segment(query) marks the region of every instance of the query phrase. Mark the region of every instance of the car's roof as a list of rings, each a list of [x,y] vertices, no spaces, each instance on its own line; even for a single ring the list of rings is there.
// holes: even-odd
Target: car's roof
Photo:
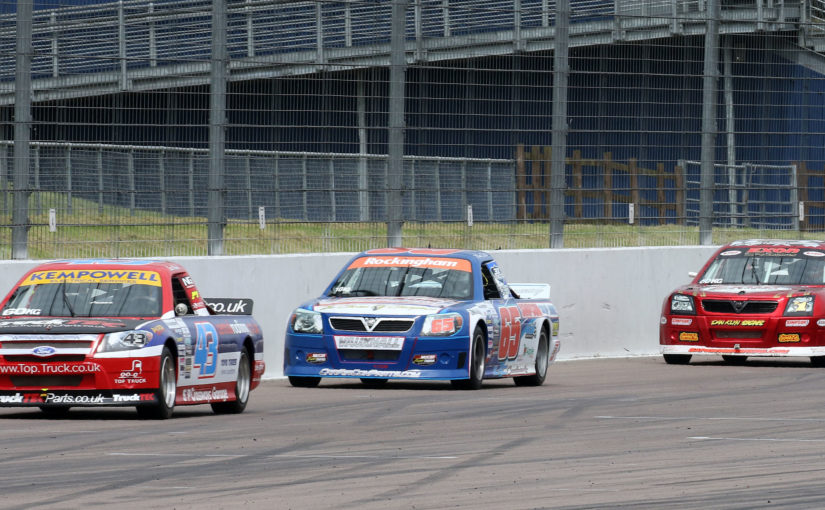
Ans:
[[[100,270],[146,270],[158,272],[165,277],[177,272],[184,270],[184,268],[178,264],[170,261],[142,259],[67,259],[43,263],[33,268],[30,272],[37,271],[70,271],[83,270],[87,271]]]
[[[740,247],[793,247],[802,248],[825,249],[825,241],[815,240],[796,240],[774,239],[748,239],[734,241],[726,245],[721,249]]]
[[[492,258],[490,254],[486,252],[477,250],[449,249],[421,248],[395,247],[397,248],[381,248],[368,250],[360,253],[356,257],[380,255],[391,255],[409,257],[439,257],[456,258],[468,260],[473,260],[484,261]]]

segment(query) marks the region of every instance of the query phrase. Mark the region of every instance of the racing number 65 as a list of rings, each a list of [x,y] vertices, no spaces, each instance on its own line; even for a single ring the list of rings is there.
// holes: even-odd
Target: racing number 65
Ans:
[[[501,320],[501,335],[498,353],[499,360],[514,359],[517,357],[519,349],[521,333],[521,329],[520,312],[517,306],[499,307],[499,312]]]

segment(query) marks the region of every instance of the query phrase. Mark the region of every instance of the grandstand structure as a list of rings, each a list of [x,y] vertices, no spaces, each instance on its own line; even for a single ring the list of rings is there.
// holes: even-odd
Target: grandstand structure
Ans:
[[[753,204],[778,227],[799,228],[796,167],[802,164],[812,176],[825,166],[825,4],[820,0],[721,0],[717,22],[710,25],[707,0],[570,0],[567,156],[575,152],[589,161],[612,161],[670,174],[684,170],[683,189],[660,189],[657,177],[648,188],[631,190],[623,181],[610,182],[610,197],[642,196],[645,202],[675,201],[680,192],[696,203],[697,166],[683,163],[702,159],[703,85],[707,28],[718,29],[719,75],[713,153],[718,169],[713,209],[721,224],[744,224]],[[38,175],[32,189],[72,194],[106,203],[183,215],[206,215],[206,177],[213,33],[211,0],[61,1],[35,4],[32,29],[32,139]],[[227,217],[258,221],[260,206],[273,218],[298,221],[381,221],[390,206],[385,195],[392,2],[388,0],[231,0],[226,3],[226,185]],[[553,53],[557,39],[557,4],[551,0],[408,0],[405,24],[405,219],[415,221],[466,221],[470,204],[476,221],[519,221],[519,208],[547,208],[519,194],[517,147],[550,147],[553,112]],[[13,159],[16,9],[7,3],[0,14],[0,142],[0,179],[8,180]],[[566,203],[567,217],[593,220],[627,219],[629,200],[574,202],[571,194]],[[636,204],[637,224],[662,223],[662,204]],[[577,178],[585,190],[607,187],[602,167]],[[666,221],[685,225],[697,214],[687,206]],[[804,225],[824,224],[825,210],[808,209]],[[825,202],[820,188],[805,189],[811,203]]]

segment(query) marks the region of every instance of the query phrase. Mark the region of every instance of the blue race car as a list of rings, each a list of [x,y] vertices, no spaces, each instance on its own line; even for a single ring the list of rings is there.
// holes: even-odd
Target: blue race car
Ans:
[[[304,387],[317,386],[323,377],[358,378],[367,385],[379,386],[391,379],[422,380],[449,380],[456,388],[479,389],[484,378],[512,377],[517,385],[536,386],[544,384],[549,364],[554,361],[560,346],[558,334],[559,319],[556,309],[549,299],[549,284],[507,284],[498,265],[489,254],[482,251],[388,248],[366,251],[351,259],[320,297],[302,304],[293,313],[286,328],[284,372],[293,386]]]

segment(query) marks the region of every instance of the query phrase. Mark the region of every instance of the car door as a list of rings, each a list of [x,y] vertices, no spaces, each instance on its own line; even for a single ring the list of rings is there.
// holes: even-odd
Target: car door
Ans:
[[[486,262],[481,265],[484,298],[493,308],[498,328],[492,328],[492,347],[489,351],[488,358],[488,369],[492,368],[496,372],[503,370],[512,362],[518,358],[520,348],[522,321],[522,316],[516,301],[512,296],[500,270],[496,262],[491,260]]]

